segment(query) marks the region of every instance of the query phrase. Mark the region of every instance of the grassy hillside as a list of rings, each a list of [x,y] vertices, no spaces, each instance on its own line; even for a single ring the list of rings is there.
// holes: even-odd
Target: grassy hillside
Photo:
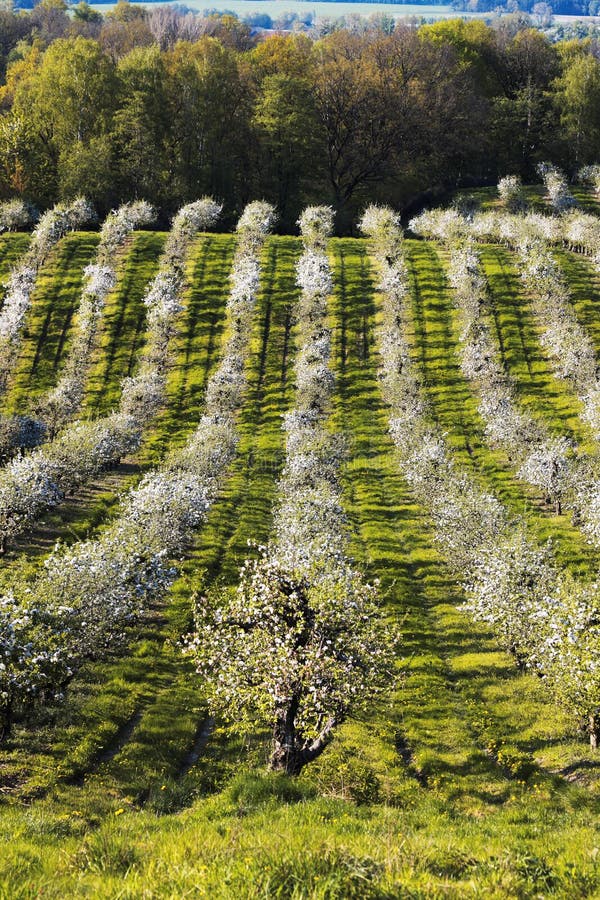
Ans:
[[[344,502],[352,528],[352,552],[371,578],[379,578],[390,610],[402,626],[401,685],[389,700],[341,729],[332,747],[296,781],[265,774],[268,734],[248,734],[242,741],[208,716],[201,682],[177,644],[191,626],[190,594],[216,582],[235,583],[241,561],[269,536],[277,478],[283,461],[282,415],[293,403],[295,263],[302,249],[296,238],[272,237],[266,242],[238,452],[219,500],[181,565],[181,575],[166,603],[155,606],[131,635],[127,652],[85,666],[69,686],[64,703],[19,724],[0,752],[0,898],[67,897],[424,897],[590,897],[600,895],[600,763],[564,712],[551,703],[540,679],[517,669],[492,638],[461,611],[462,591],[433,542],[431,524],[399,474],[380,393],[374,331],[381,312],[365,242],[340,238],[329,245],[336,287],[331,304],[337,384],[333,424],[347,437],[348,456],[343,469]],[[218,359],[234,240],[230,235],[203,235],[195,242],[188,264],[189,283],[169,380],[167,404],[136,455],[75,496],[18,543],[1,563],[4,585],[18,567],[36,568],[57,539],[72,541],[100,530],[115,514],[118,494],[190,433],[202,410],[203,388]],[[515,511],[524,512],[538,540],[553,539],[562,563],[592,579],[600,561],[565,515],[557,517],[514,473],[506,456],[485,446],[474,393],[459,371],[457,321],[445,284],[446,257],[433,243],[409,241],[407,247],[411,281],[410,345],[433,408],[460,463]],[[496,339],[524,403],[553,430],[581,436],[575,397],[552,376],[509,251],[491,245],[483,252],[492,295]],[[40,277],[9,405],[16,410],[56,379],[67,343],[83,267],[94,253],[95,235],[76,233],[62,240]],[[155,269],[165,235],[149,232],[135,235],[120,260],[118,285],[109,299],[86,395],[86,416],[100,415],[117,403],[121,378],[133,372],[144,337],[141,297]],[[598,288],[581,259],[562,253],[580,318],[596,339],[599,333]],[[26,244],[21,235],[0,242],[0,266]]]

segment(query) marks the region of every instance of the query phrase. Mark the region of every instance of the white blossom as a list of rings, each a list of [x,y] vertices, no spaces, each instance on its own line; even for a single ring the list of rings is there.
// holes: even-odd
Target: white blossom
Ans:
[[[518,212],[525,208],[526,202],[522,182],[520,177],[516,175],[509,175],[500,179],[498,183],[498,195],[504,206],[511,212]]]
[[[366,584],[347,557],[348,529],[337,474],[344,443],[328,432],[325,423],[335,383],[330,367],[331,334],[326,325],[326,298],[333,286],[325,249],[333,218],[329,208],[308,208],[299,219],[306,249],[298,265],[298,281],[304,293],[297,307],[302,344],[295,362],[296,401],[294,409],[285,416],[286,462],[277,488],[279,498],[274,517],[274,537],[257,562],[247,560],[241,570],[239,587],[223,602],[204,597],[196,608],[196,632],[188,638],[187,648],[210,687],[210,700],[214,707],[236,721],[258,721],[273,728],[272,766],[294,774],[323,751],[336,725],[352,710],[360,709],[369,697],[383,689],[390,674],[395,631],[384,624],[376,602],[376,589]],[[318,294],[322,303],[308,302]]]
[[[575,201],[568,187],[565,175],[558,168],[551,164],[545,162],[538,164],[537,169],[538,174],[542,177],[546,190],[548,199],[554,212],[561,213],[569,209],[575,205]]]
[[[456,467],[440,431],[426,421],[427,405],[421,399],[418,381],[410,369],[410,356],[392,352],[393,334],[402,343],[402,306],[389,295],[383,304],[382,351],[384,397],[390,406],[390,428],[404,476],[432,517],[436,540],[451,566],[463,577],[467,600],[466,608],[474,617],[488,625],[521,665],[537,671],[552,689],[555,698],[566,705],[576,719],[585,718],[594,741],[600,730],[600,639],[598,586],[575,580],[557,568],[550,547],[537,548],[528,537],[523,520],[511,521],[498,499],[480,490],[475,483]],[[458,252],[453,278],[459,307],[465,314],[463,340],[478,342],[465,369],[485,388],[480,407],[490,433],[524,456],[520,474],[560,502],[569,484],[576,484],[584,495],[579,498],[584,531],[600,541],[600,484],[587,460],[578,460],[574,470],[573,448],[566,438],[550,438],[516,409],[510,381],[499,377],[486,332],[477,327],[486,302],[481,280],[473,269],[471,252]],[[436,215],[428,216],[414,227],[456,246],[458,229],[441,227]],[[552,264],[535,256],[531,266],[554,285]],[[503,216],[503,224],[510,218],[509,241],[514,240],[513,217]],[[486,218],[485,229],[494,228],[499,220]],[[527,424],[522,436],[518,432],[522,423]]]
[[[19,199],[14,199],[0,202],[0,234],[9,231],[25,230],[35,218],[35,212],[31,206],[25,202]]]
[[[86,200],[79,198],[69,204],[59,204],[41,216],[33,232],[29,249],[21,265],[9,277],[3,304],[0,313],[0,393],[4,391],[17,359],[21,336],[39,270],[49,253],[60,239],[69,231],[81,226],[93,218],[93,212]]]
[[[327,240],[333,229],[334,212],[331,206],[309,206],[304,209],[297,223],[299,226],[305,246],[316,250],[325,248]]]
[[[57,546],[45,562],[44,571],[32,582],[8,597],[0,598],[0,645],[4,642],[2,608],[6,608],[14,631],[23,619],[29,634],[28,609],[40,608],[47,624],[46,646],[58,648],[56,660],[42,657],[36,670],[18,652],[12,654],[11,680],[24,683],[9,696],[16,701],[3,709],[0,693],[0,712],[6,717],[42,682],[46,699],[59,692],[69,676],[87,658],[100,656],[126,638],[126,630],[143,611],[150,598],[162,595],[173,582],[177,572],[168,560],[185,552],[192,533],[203,521],[222,483],[224,472],[234,455],[237,441],[234,416],[242,399],[238,394],[238,406],[203,416],[186,446],[168,455],[162,467],[146,474],[138,486],[123,497],[119,515],[98,538],[68,547]],[[42,501],[42,491],[46,491],[46,506],[59,501],[61,493],[82,477],[83,467],[103,465],[102,460],[114,460],[116,438],[120,434],[124,442],[138,439],[144,422],[121,412],[95,423],[83,423],[68,429],[48,447],[14,463],[28,472],[27,483]],[[250,341],[251,320],[247,318],[243,346],[235,332],[225,346],[223,367],[241,372]],[[13,499],[6,505],[0,499],[0,519],[6,528],[23,507]],[[265,232],[260,232],[240,241],[241,253],[258,253]],[[228,331],[237,317],[237,300],[228,304]],[[241,359],[232,362],[233,346],[240,347]],[[193,236],[185,218],[188,240]],[[139,381],[136,389],[144,392]],[[3,684],[0,671],[0,692]]]
[[[302,256],[296,265],[297,277],[297,284],[308,297],[319,296],[325,297],[331,293],[333,286],[329,263],[325,254],[309,248]]]

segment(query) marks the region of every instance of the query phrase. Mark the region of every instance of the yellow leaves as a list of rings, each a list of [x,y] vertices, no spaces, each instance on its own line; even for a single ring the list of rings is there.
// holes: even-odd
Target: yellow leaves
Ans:
[[[6,82],[4,86],[0,87],[0,108],[11,108],[17,87],[24,82],[34,74],[40,65],[43,53],[41,47],[38,43],[34,43],[28,50],[22,58],[17,59],[8,65],[6,76]]]

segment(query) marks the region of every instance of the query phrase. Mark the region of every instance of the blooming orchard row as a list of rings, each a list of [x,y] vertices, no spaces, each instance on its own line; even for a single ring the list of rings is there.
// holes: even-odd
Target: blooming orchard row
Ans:
[[[450,261],[448,279],[453,289],[453,299],[461,314],[461,339],[462,371],[466,378],[476,385],[480,398],[479,411],[485,424],[486,437],[494,445],[504,448],[512,462],[518,466],[518,476],[543,492],[547,501],[554,503],[557,514],[577,479],[577,464],[574,447],[567,437],[550,437],[541,423],[519,407],[514,383],[498,359],[498,354],[486,320],[489,306],[488,287],[478,253],[469,241],[450,247]]]
[[[147,314],[147,339],[136,375],[124,381],[119,410],[105,417],[91,422],[76,422],[64,430],[51,442],[27,455],[13,459],[0,472],[0,541],[2,545],[31,525],[48,509],[61,503],[65,497],[104,469],[114,466],[125,455],[138,448],[145,428],[157,412],[163,399],[169,358],[169,347],[174,334],[177,315],[182,310],[181,297],[184,285],[184,267],[188,249],[198,231],[214,224],[221,207],[208,198],[185,206],[175,217],[158,272],[144,298]]]
[[[147,474],[122,500],[120,514],[97,540],[82,542],[68,548],[58,546],[45,563],[44,570],[30,583],[19,584],[0,600],[0,716],[6,730],[14,713],[56,695],[83,660],[115,648],[123,638],[124,628],[140,615],[148,601],[166,591],[177,574],[168,560],[184,552],[193,530],[204,520],[236,448],[235,415],[241,403],[244,384],[244,361],[247,353],[260,272],[259,251],[273,218],[273,209],[266,203],[251,203],[238,222],[239,241],[232,274],[232,288],[227,303],[226,342],[221,363],[207,386],[206,411],[185,447],[170,454],[161,468]],[[188,239],[196,230],[197,217],[186,212],[184,221]],[[177,243],[177,261],[188,241],[178,237],[168,242],[171,249]]]
[[[521,277],[534,302],[533,307],[540,324],[540,339],[558,377],[568,380],[584,404],[584,419],[593,427],[596,437],[600,436],[600,386],[598,382],[598,365],[592,342],[585,329],[579,323],[573,310],[569,286],[548,245],[549,241],[559,242],[555,222],[563,222],[562,218],[550,220],[542,216],[483,216],[476,216],[472,224],[473,231],[478,238],[491,237],[502,240],[514,248],[517,253]],[[565,243],[572,243],[574,238],[574,220],[570,219],[568,228],[562,232]],[[600,237],[599,223],[597,219],[594,239],[597,253],[597,241]],[[548,234],[547,222],[552,225]]]
[[[500,502],[457,468],[440,430],[428,419],[428,405],[412,366],[406,341],[405,300],[409,287],[401,247],[401,230],[392,211],[375,207],[368,210],[360,226],[372,241],[375,260],[381,275],[383,323],[378,337],[382,363],[381,383],[384,397],[390,408],[390,430],[405,478],[433,519],[435,538],[454,571],[463,578],[467,595],[467,607],[476,619],[487,624],[520,663],[540,673],[557,699],[565,704],[578,719],[585,720],[594,744],[600,731],[600,586],[578,583],[556,566],[550,547],[536,547],[528,537],[523,520],[511,520]]]
[[[85,268],[85,282],[77,313],[75,332],[63,373],[56,386],[41,402],[40,411],[50,438],[79,412],[83,398],[86,378],[91,359],[91,353],[107,296],[116,284],[116,267],[119,254],[126,240],[135,229],[151,223],[154,219],[155,213],[152,207],[144,201],[135,201],[123,205],[108,215],[102,226],[95,262]],[[206,219],[206,225],[211,223],[210,215]]]
[[[116,282],[116,267],[118,256],[127,238],[135,228],[151,223],[155,213],[150,205],[143,201],[136,201],[123,205],[108,215],[102,226],[95,262],[84,269],[85,281],[77,311],[73,338],[63,371],[57,385],[36,404],[35,417],[28,415],[18,415],[0,419],[0,457],[7,458],[17,450],[30,448],[47,439],[52,440],[58,430],[75,417],[81,407],[86,379],[91,359],[91,353],[106,299]]]
[[[25,230],[34,220],[34,211],[28,204],[18,199],[0,202],[0,234],[10,231]]]
[[[469,235],[478,240],[499,242],[511,247],[517,246],[519,237],[526,240],[538,240],[563,247],[590,257],[600,268],[600,218],[579,210],[573,210],[559,216],[553,216],[534,211],[526,211],[524,205],[514,205],[507,200],[508,211],[500,209],[464,213],[453,207],[427,210],[411,221],[409,228],[414,223],[419,233],[444,241],[451,240],[461,234],[465,236]],[[518,209],[520,213],[510,212],[511,207]]]
[[[572,308],[568,284],[548,247],[541,227],[562,219],[489,213],[478,214],[470,222],[454,210],[427,212],[411,223],[411,229],[451,244],[460,243],[471,238],[500,240],[514,248],[518,254],[522,279],[534,302],[533,307],[540,323],[541,340],[557,376],[567,380],[579,397],[582,407],[581,418],[591,429],[596,440],[600,440],[600,382],[596,356],[590,337],[578,321]],[[520,476],[541,488],[560,507],[562,500],[575,511],[577,520],[589,541],[600,547],[600,473],[598,456],[577,455],[575,447],[566,438],[542,439],[537,422],[538,434],[531,430],[531,420],[514,419],[515,406],[509,406],[505,396],[503,404],[482,405],[481,410],[497,441],[506,445],[512,440],[513,427],[526,429],[515,433],[524,453],[527,441],[532,442],[531,451],[521,462]]]
[[[286,461],[279,483],[272,542],[261,550],[259,558],[245,562],[237,589],[216,592],[196,605],[196,631],[186,646],[209,686],[212,707],[239,725],[267,725],[273,733],[271,767],[297,775],[306,764],[318,757],[330,740],[335,726],[352,712],[364,706],[388,685],[393,664],[394,629],[383,622],[374,585],[367,584],[348,556],[348,526],[342,506],[338,472],[342,449],[340,439],[328,431],[327,422],[335,380],[330,367],[331,332],[327,325],[327,300],[333,286],[326,246],[334,215],[329,207],[309,207],[299,220],[305,250],[297,265],[297,282],[301,289],[296,322],[301,345],[295,363],[296,400],[294,408],[285,415]]]
[[[537,165],[537,173],[542,178],[546,192],[546,198],[552,210],[558,214],[564,213],[576,206],[576,202],[569,188],[565,174],[555,166],[545,161]],[[521,212],[526,208],[527,204],[525,194],[521,180],[519,176],[507,176],[499,180],[498,187],[498,194],[505,207],[512,213]],[[581,180],[591,181],[594,177],[593,166],[580,172]]]
[[[17,359],[22,330],[35,286],[38,272],[50,252],[61,238],[70,230],[75,230],[93,219],[94,213],[86,200],[79,198],[69,204],[58,204],[40,218],[33,232],[29,249],[22,262],[11,274],[8,280],[4,300],[0,314],[0,394],[4,391]]]
[[[565,173],[549,162],[542,162],[537,165],[537,173],[542,178],[546,192],[546,199],[553,212],[560,215],[566,213],[578,205],[569,188]],[[498,184],[498,194],[505,207],[512,213],[524,211],[527,205],[525,193],[520,177],[515,175],[502,177]],[[597,193],[600,186],[600,166],[586,166],[577,174],[580,181],[591,185]]]
[[[564,173],[554,165],[546,162],[538,163],[537,170],[538,174],[542,177],[546,191],[546,196],[549,203],[554,212],[559,214],[567,211],[575,206],[576,202],[568,186],[567,180]]]

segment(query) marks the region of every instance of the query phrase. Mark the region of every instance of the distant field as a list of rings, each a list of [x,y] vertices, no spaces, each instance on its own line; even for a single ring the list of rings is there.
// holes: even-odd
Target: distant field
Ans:
[[[428,19],[464,18],[469,19],[491,19],[492,12],[476,13],[457,10],[449,5],[372,2],[335,2],[335,0],[275,0],[218,0],[212,5],[203,0],[186,0],[185,6],[200,12],[216,11],[223,12],[233,12],[241,18],[257,13],[264,13],[275,19],[285,13],[293,12],[300,16],[312,13],[317,17],[328,17],[333,18],[356,15],[367,17],[380,13],[396,18],[413,17]],[[584,16],[557,15],[552,18],[555,23],[571,23],[582,19],[588,22],[600,22],[600,17]],[[96,2],[92,0],[90,5],[104,12],[116,6],[114,2]],[[162,0],[157,5],[168,5],[177,4],[179,0]],[[140,0],[141,3],[154,4],[156,0]]]
[[[370,16],[376,13],[383,13],[398,18],[409,16],[441,19],[454,17],[481,18],[489,17],[490,14],[458,12],[449,5],[432,5],[353,2],[331,2],[331,0],[318,0],[314,3],[309,0],[224,0],[210,4],[203,0],[186,0],[186,6],[194,10],[203,11],[209,10],[230,11],[242,17],[255,13],[264,13],[276,18],[284,13],[293,12],[303,15],[312,13],[320,17],[338,17],[352,15]],[[116,3],[92,3],[90,4],[103,11],[111,9]],[[166,6],[177,1],[167,0]]]

